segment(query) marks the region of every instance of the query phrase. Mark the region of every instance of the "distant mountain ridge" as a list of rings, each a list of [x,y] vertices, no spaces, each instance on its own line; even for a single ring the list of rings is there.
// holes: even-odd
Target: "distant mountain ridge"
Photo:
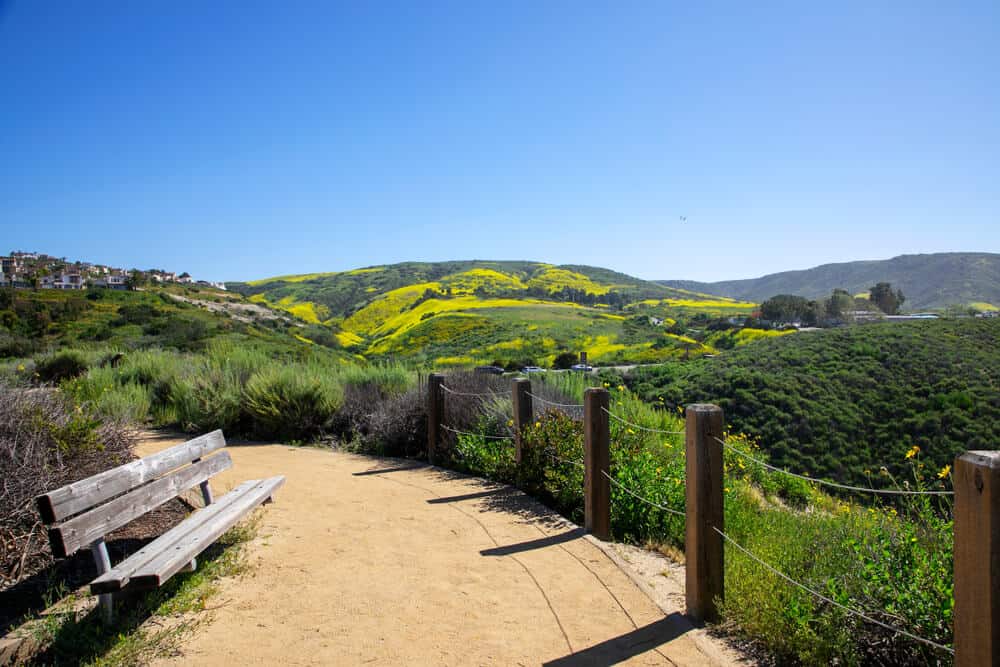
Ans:
[[[719,295],[746,301],[760,302],[777,294],[793,294],[812,299],[828,296],[834,288],[843,288],[854,294],[865,292],[878,282],[889,282],[905,294],[904,310],[911,311],[941,308],[958,304],[988,304],[1000,307],[1000,253],[936,253],[931,254],[902,255],[889,259],[826,264],[808,269],[775,273],[752,279],[711,282],[680,280],[657,280],[659,284],[669,287]]]

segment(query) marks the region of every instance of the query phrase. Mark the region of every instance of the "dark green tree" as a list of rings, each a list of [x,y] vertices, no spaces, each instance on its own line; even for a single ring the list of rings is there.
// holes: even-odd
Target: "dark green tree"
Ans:
[[[870,289],[870,293],[869,300],[885,313],[891,315],[899,314],[900,305],[906,300],[901,290],[893,290],[891,284],[887,282],[879,282]]]
[[[825,309],[827,317],[835,319],[843,319],[854,307],[854,298],[850,293],[842,289],[834,289],[829,300],[826,303]]]
[[[556,356],[553,362],[553,369],[570,369],[577,361],[579,356],[575,353],[566,351]]]

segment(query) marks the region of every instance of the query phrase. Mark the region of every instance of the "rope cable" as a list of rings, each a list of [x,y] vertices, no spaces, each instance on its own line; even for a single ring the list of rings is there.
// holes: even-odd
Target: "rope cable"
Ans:
[[[772,465],[743,452],[720,439],[713,436],[716,441],[723,445],[723,447],[741,456],[770,470],[806,481],[849,491],[887,495],[954,495],[954,491],[913,490],[876,489],[846,485],[798,474]]]
[[[607,472],[602,470],[601,472],[612,484],[641,501],[647,504],[669,513],[681,516],[686,518],[686,512],[680,511],[654,502],[638,494],[611,477]]]
[[[653,433],[675,435],[681,435],[685,434],[685,431],[673,431],[657,429],[641,426],[633,423],[617,415],[602,407],[601,409],[609,416],[614,419],[627,426],[644,431]]]
[[[475,398],[483,398],[488,397],[495,398],[499,396],[499,394],[495,392],[481,393],[477,393],[461,392],[453,389],[443,384],[439,385],[444,391],[457,396]]]
[[[564,404],[555,402],[545,399],[530,392],[525,392],[528,396],[542,403],[553,406],[563,408],[584,408],[584,404]]]
[[[456,429],[444,424],[440,424],[440,427],[457,435],[461,435],[496,440],[510,440],[510,436],[497,436],[473,433]]]

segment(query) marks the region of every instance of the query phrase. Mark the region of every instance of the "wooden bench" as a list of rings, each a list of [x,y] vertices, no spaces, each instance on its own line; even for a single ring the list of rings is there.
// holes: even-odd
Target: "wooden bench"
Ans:
[[[47,527],[52,553],[59,558],[67,557],[89,545],[100,575],[90,584],[91,592],[99,595],[105,619],[110,621],[113,611],[113,594],[125,590],[151,590],[163,584],[179,571],[195,569],[197,555],[257,506],[270,501],[273,494],[284,482],[283,476],[245,482],[216,500],[208,483],[211,477],[233,466],[229,453],[225,451],[210,455],[226,446],[222,432],[218,430],[160,452],[51,491],[36,498],[38,510]],[[195,511],[179,524],[112,568],[104,538],[107,534],[195,487],[199,488],[206,507]]]

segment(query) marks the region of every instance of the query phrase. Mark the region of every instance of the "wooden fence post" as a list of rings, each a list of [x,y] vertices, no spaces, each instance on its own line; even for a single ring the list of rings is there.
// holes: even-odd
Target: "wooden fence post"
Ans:
[[[523,378],[513,379],[512,388],[513,413],[515,440],[515,462],[520,465],[523,454],[523,439],[522,432],[530,423],[533,417],[533,408],[531,396],[531,385],[530,380]]]
[[[429,463],[433,464],[435,460],[435,452],[437,444],[440,440],[440,430],[444,409],[444,394],[442,388],[444,376],[439,374],[430,374],[428,378],[428,401],[427,405],[428,427],[427,455]]]
[[[957,457],[954,464],[953,480],[955,496],[954,509],[954,609],[953,613],[955,666],[1000,665],[1000,451],[969,451]]]
[[[605,473],[610,474],[610,436],[609,419],[607,411],[609,406],[609,392],[602,388],[588,388],[584,394],[584,481],[585,529],[599,539],[608,541],[611,537],[610,522],[610,480]]]
[[[724,531],[723,446],[717,439],[723,438],[724,414],[720,407],[709,404],[691,404],[686,409],[686,603],[688,615],[699,621],[717,621],[719,616],[715,600],[724,598],[724,562],[723,539],[713,528]]]

